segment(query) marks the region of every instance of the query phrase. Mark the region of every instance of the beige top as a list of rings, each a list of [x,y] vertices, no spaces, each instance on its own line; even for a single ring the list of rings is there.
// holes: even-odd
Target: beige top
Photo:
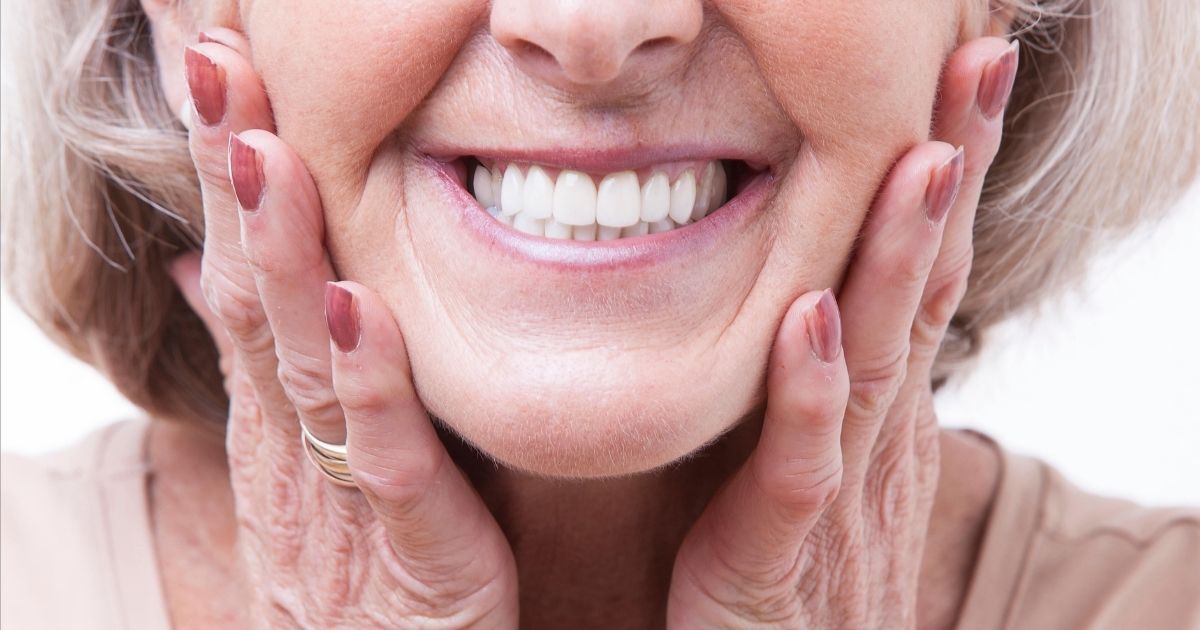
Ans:
[[[1042,462],[1002,452],[1003,469],[1000,488],[958,627],[963,630],[1118,629],[1200,629],[1200,510],[1145,509],[1128,502],[1086,495]],[[69,450],[34,459],[5,455],[2,463],[0,529],[0,627],[28,629],[123,628],[157,630],[170,627],[156,562],[146,491],[150,473],[145,452],[147,420],[132,420],[108,426]]]

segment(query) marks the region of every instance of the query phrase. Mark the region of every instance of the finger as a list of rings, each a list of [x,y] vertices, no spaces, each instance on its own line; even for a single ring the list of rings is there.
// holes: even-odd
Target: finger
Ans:
[[[185,70],[193,110],[189,136],[190,151],[199,176],[205,217],[205,235],[201,283],[206,302],[229,335],[238,355],[237,362],[254,388],[257,402],[266,418],[286,420],[291,415],[289,403],[276,377],[277,363],[271,336],[251,272],[242,252],[237,204],[229,176],[227,153],[230,134],[253,128],[274,129],[268,100],[257,74],[244,57],[231,47],[213,42],[204,42],[185,50]]]
[[[475,582],[482,577],[492,577],[512,566],[509,548],[493,518],[478,495],[448,455],[414,389],[404,342],[388,308],[372,292],[352,282],[329,283],[326,303],[335,390],[346,414],[348,459],[353,479],[385,526],[392,546],[413,572],[441,580],[452,578]]]
[[[948,218],[941,248],[932,268],[913,329],[910,371],[923,376],[912,380],[915,386],[928,386],[921,379],[927,380],[951,319],[965,293],[974,254],[972,234],[978,205],[987,172],[1000,146],[1004,108],[1011,93],[1019,58],[1018,42],[989,37],[972,41],[959,48],[948,60],[943,77],[935,134],[938,139],[965,147],[965,164],[962,188]]]
[[[335,444],[345,443],[345,422],[332,385],[328,331],[324,315],[325,283],[336,279],[325,249],[323,213],[317,190],[303,163],[280,138],[266,131],[252,130],[230,138],[230,172],[242,219],[241,237],[272,334],[279,363],[278,377],[300,420],[318,439]]]
[[[251,50],[248,42],[246,38],[242,33],[228,28],[220,27],[210,27],[199,33],[198,39],[200,43],[217,43],[233,49],[242,57],[246,59],[251,59]]]
[[[929,142],[914,147],[895,165],[869,215],[862,239],[839,295],[844,330],[844,347],[851,388],[841,438],[848,486],[860,487],[869,458],[883,422],[905,377],[913,319],[929,273],[940,245],[945,217],[956,197],[962,179],[964,152],[942,142]]]
[[[713,568],[731,571],[731,584],[746,583],[747,575],[765,587],[785,579],[808,532],[837,494],[841,484],[842,462],[840,435],[849,382],[841,347],[839,312],[831,290],[804,294],[793,303],[781,324],[770,359],[767,381],[767,409],[758,445],[748,461],[712,501],[685,542],[678,570],[699,580],[709,579]],[[704,585],[705,589],[720,589],[722,580]]]

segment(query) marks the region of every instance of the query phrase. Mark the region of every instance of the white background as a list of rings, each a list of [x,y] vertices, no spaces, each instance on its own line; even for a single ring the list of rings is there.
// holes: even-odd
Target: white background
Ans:
[[[1097,260],[1080,294],[1070,297],[1035,321],[1012,321],[997,332],[978,369],[960,385],[939,395],[938,408],[943,425],[973,427],[992,435],[1009,449],[1037,456],[1052,463],[1076,483],[1094,492],[1129,497],[1150,505],[1200,503],[1200,187],[1196,186],[1169,220],[1143,231]],[[5,295],[0,305],[0,446],[7,451],[34,453],[70,444],[97,426],[138,412],[102,378],[52,345]]]

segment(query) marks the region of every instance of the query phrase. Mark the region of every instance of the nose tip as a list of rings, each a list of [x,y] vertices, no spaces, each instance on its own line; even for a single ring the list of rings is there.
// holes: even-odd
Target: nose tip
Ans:
[[[683,52],[687,45],[696,38],[701,28],[702,10],[699,0],[603,0],[495,0],[492,7],[490,27],[494,38],[507,49],[522,70],[538,79],[557,85],[595,86],[615,81],[632,70],[656,66]]]

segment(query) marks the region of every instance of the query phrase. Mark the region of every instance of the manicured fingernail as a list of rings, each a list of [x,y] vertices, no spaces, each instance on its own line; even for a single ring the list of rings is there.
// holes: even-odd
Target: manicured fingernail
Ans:
[[[265,190],[265,180],[261,155],[251,146],[243,141],[237,134],[230,134],[228,153],[229,169],[230,177],[237,200],[242,209],[246,211],[256,211],[260,206]]]
[[[325,313],[330,336],[340,351],[344,353],[352,352],[358,347],[361,334],[358,309],[352,293],[333,282],[328,282],[326,286],[325,301]]]
[[[826,289],[816,303],[805,312],[804,316],[809,335],[811,345],[816,356],[825,363],[831,363],[837,359],[841,351],[841,330],[840,313],[831,289]]]
[[[1019,40],[1014,40],[1007,50],[987,65],[982,74],[977,95],[977,105],[984,117],[989,120],[993,120],[1003,112],[1011,95],[1018,66],[1019,56]]]
[[[965,162],[965,155],[964,148],[960,146],[953,156],[941,165],[934,169],[930,177],[926,192],[926,213],[929,220],[936,224],[944,218],[956,200],[963,177]]]
[[[198,50],[190,46],[185,49],[185,60],[186,76],[190,94],[196,112],[203,123],[210,126],[220,123],[225,116],[226,104],[226,79],[224,69]]]

